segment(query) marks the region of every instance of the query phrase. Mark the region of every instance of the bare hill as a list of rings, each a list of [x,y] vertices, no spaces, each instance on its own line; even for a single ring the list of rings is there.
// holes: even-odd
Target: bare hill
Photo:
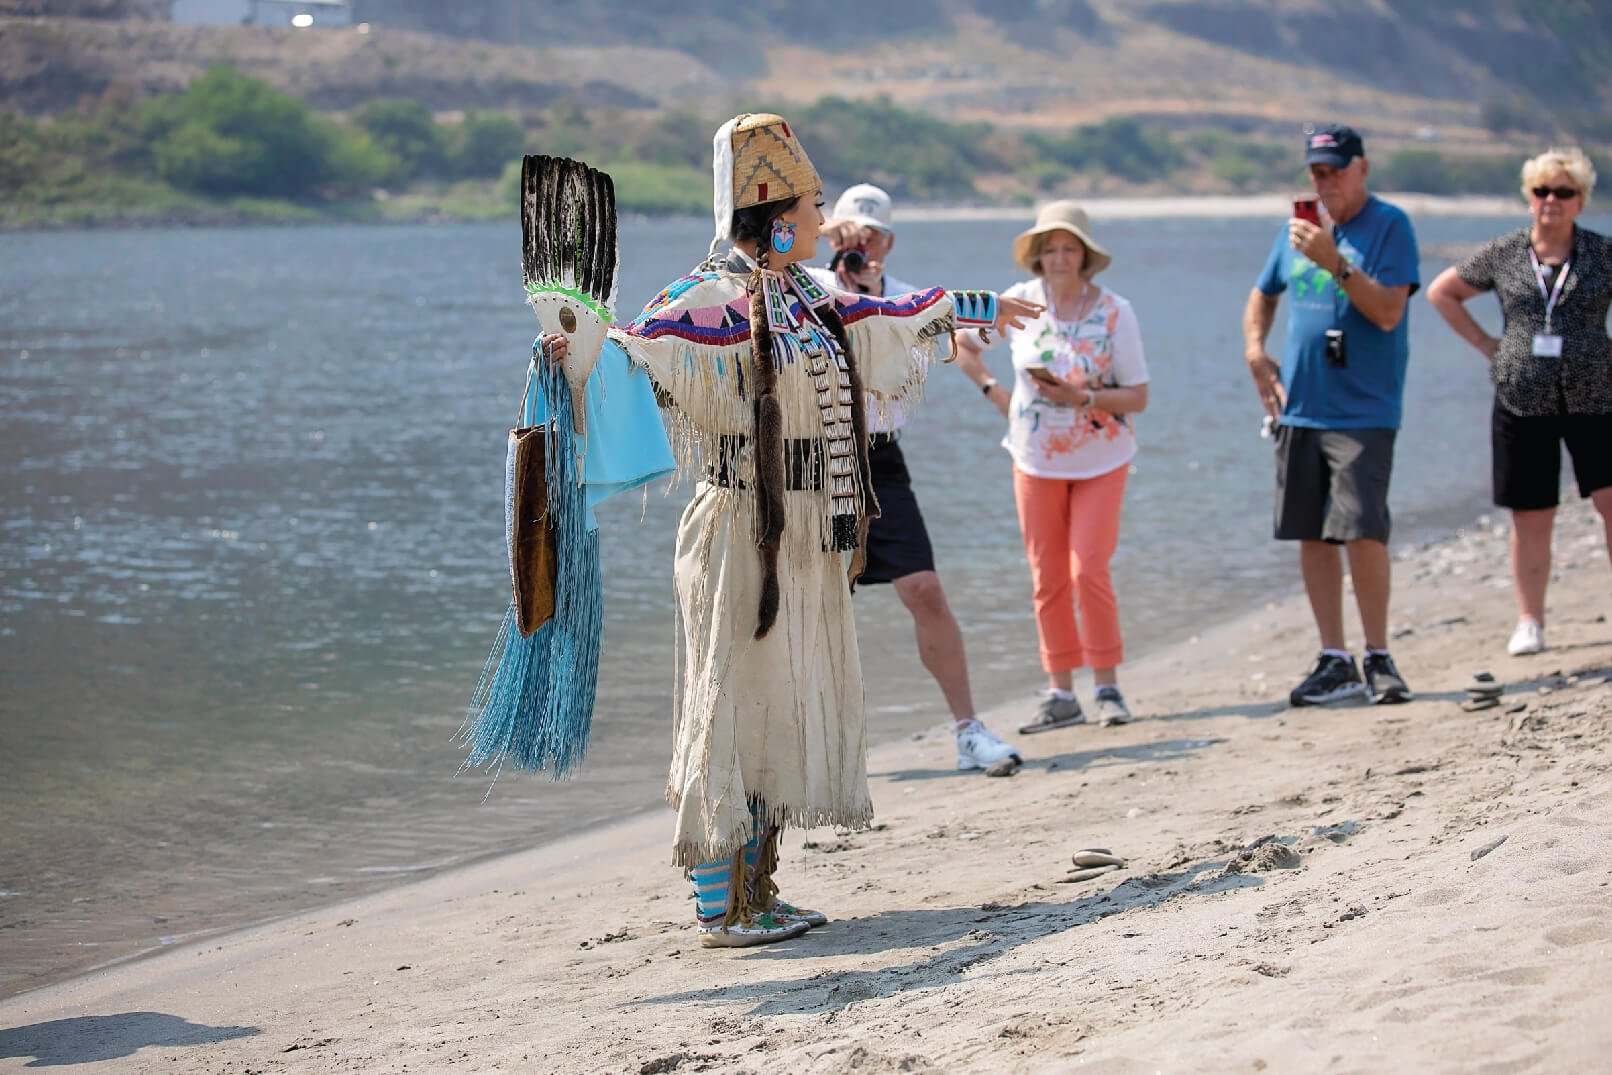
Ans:
[[[1587,115],[1612,109],[1612,5],[1527,6],[1519,0],[1358,0],[1344,8],[1324,0],[1053,0],[1009,7],[980,0],[821,1],[813,10],[818,30],[803,36],[798,8],[692,4],[674,19],[633,0],[593,0],[563,17],[538,0],[491,0],[475,5],[445,5],[414,0],[354,0],[354,12],[370,20],[367,33],[351,27],[298,31],[232,26],[179,26],[164,21],[4,17],[58,5],[0,0],[0,107],[36,114],[58,111],[113,86],[148,92],[181,88],[215,62],[229,62],[325,109],[343,109],[376,97],[414,97],[436,109],[544,107],[558,99],[625,108],[685,105],[712,112],[757,103],[887,94],[898,103],[953,118],[978,118],[1015,126],[1060,126],[1131,114],[1177,124],[1287,133],[1304,120],[1346,116],[1391,141],[1436,133],[1449,145],[1480,147],[1490,139],[1478,121],[1484,103],[1547,94],[1560,114],[1564,100]],[[149,0],[78,0],[67,7],[92,14],[152,12]]]
[[[0,19],[0,107],[32,114],[52,114],[112,88],[130,88],[141,94],[182,89],[216,63],[227,63],[328,110],[342,110],[375,98],[414,98],[436,109],[543,107],[563,97],[622,107],[642,107],[720,91],[725,83],[703,64],[673,50],[632,45],[538,49],[447,38],[420,32],[379,27],[364,35],[349,29],[313,30],[181,25],[164,22],[57,19]]]

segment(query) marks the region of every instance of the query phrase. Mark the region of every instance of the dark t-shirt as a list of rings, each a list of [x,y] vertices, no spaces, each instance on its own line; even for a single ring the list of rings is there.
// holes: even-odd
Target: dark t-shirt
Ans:
[[[1551,333],[1563,336],[1561,358],[1533,355],[1533,336],[1545,332],[1545,297],[1541,292],[1529,258],[1530,229],[1526,227],[1492,240],[1459,264],[1457,274],[1470,286],[1497,294],[1505,320],[1491,372],[1499,405],[1511,414],[1524,417],[1612,413],[1612,343],[1607,334],[1608,309],[1612,302],[1612,238],[1576,226],[1564,284],[1552,312]],[[1547,288],[1554,285],[1554,276],[1547,276]]]

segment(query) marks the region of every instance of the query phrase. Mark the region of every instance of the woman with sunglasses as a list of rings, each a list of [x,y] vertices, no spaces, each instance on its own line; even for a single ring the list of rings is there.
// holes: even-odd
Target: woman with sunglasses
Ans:
[[[1612,298],[1612,239],[1576,225],[1597,180],[1595,170],[1580,148],[1554,148],[1524,163],[1521,183],[1532,217],[1531,225],[1492,240],[1458,265],[1445,270],[1428,289],[1428,298],[1450,326],[1490,362],[1495,391],[1492,421],[1494,503],[1512,511],[1511,566],[1520,619],[1507,647],[1512,655],[1534,654],[1544,649],[1545,597],[1551,566],[1551,538],[1560,485],[1561,445],[1566,443],[1581,496],[1590,498],[1604,521],[1612,551],[1612,346],[1607,333],[1607,317]],[[1504,319],[1500,337],[1489,336],[1465,308],[1468,300],[1486,291],[1496,292]]]

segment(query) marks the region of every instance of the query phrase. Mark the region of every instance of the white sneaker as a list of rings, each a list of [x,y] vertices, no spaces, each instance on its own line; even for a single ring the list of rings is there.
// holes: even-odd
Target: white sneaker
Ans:
[[[1125,703],[1122,695],[1117,688],[1098,688],[1095,701],[1095,715],[1100,725],[1106,727],[1127,724],[1134,719]]]
[[[958,755],[957,770],[987,770],[1000,763],[1011,760],[1014,766],[1022,764],[1022,759],[1016,750],[993,733],[981,721],[973,720],[956,735]]]
[[[1537,621],[1525,618],[1519,621],[1507,645],[1508,654],[1515,656],[1537,654],[1545,648],[1543,629]]]

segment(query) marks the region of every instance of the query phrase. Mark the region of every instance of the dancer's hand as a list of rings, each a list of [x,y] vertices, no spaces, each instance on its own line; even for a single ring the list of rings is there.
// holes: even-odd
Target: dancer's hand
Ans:
[[[569,340],[565,335],[557,333],[547,333],[542,336],[540,351],[544,360],[551,365],[558,366],[563,363],[568,354],[569,348]]]
[[[1022,329],[1025,322],[1039,317],[1045,310],[1044,305],[1017,298],[998,296],[998,315],[992,329],[999,334],[1009,328]]]

